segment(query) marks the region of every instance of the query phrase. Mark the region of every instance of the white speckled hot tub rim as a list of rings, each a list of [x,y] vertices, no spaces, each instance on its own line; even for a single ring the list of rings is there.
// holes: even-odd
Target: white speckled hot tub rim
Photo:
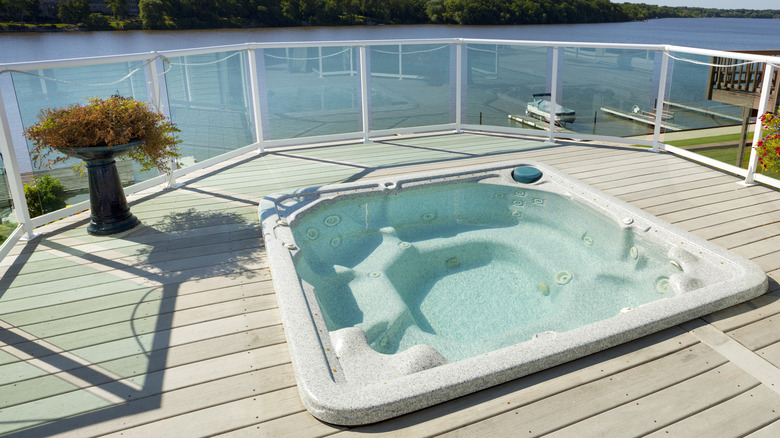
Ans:
[[[290,191],[267,196],[260,202],[259,211],[269,264],[301,398],[306,408],[316,417],[327,422],[344,425],[368,424],[414,411],[570,361],[748,300],[765,293],[768,288],[767,277],[763,270],[752,262],[665,222],[639,209],[589,186],[543,163],[525,160],[515,162],[446,170]],[[633,311],[575,329],[510,346],[482,355],[390,379],[369,383],[347,381],[324,323],[311,286],[300,280],[294,267],[295,249],[293,236],[285,221],[295,221],[295,215],[280,217],[275,203],[302,193],[321,193],[325,196],[353,196],[358,193],[398,190],[406,186],[420,184],[441,184],[482,175],[495,177],[490,182],[551,191],[577,198],[615,218],[623,226],[655,233],[676,245],[701,251],[708,257],[718,257],[738,273],[726,281],[644,305]],[[533,184],[519,184],[511,179],[511,170],[520,166],[535,166],[543,172],[543,178]],[[632,224],[622,223],[622,218],[632,218]]]

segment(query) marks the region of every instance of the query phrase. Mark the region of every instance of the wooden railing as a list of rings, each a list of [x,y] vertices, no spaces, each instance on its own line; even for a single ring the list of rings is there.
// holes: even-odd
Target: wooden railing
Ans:
[[[712,57],[709,78],[707,87],[708,93],[707,99],[748,108],[758,109],[764,73],[766,67],[765,63],[746,63],[732,57]],[[778,96],[778,70],[775,69],[772,79],[768,108],[778,109]],[[767,56],[780,56],[780,51],[750,51],[740,53],[748,53]]]

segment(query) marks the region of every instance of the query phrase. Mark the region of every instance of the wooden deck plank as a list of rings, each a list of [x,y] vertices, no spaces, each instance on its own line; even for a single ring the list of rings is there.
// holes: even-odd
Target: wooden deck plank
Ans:
[[[242,429],[235,430],[225,434],[216,435],[217,437],[230,438],[256,438],[260,437],[269,438],[274,438],[283,437],[292,433],[298,438],[316,438],[329,436],[346,429],[346,427],[333,425],[322,422],[318,420],[304,410],[300,412],[288,415],[258,424],[254,424]]]
[[[780,230],[778,230],[778,224],[772,223],[752,227],[749,225],[750,221],[739,221],[743,228],[741,229],[731,229],[731,233],[708,239],[714,243],[727,249],[741,246],[767,239],[780,235]],[[763,218],[768,220],[769,218]]]
[[[724,359],[706,346],[699,344],[649,363],[554,395],[528,406],[521,399],[508,403],[506,412],[445,434],[451,437],[489,436],[491,430],[522,430],[523,436],[539,436],[563,429],[561,436],[571,436],[572,430],[567,431],[563,428],[588,419],[597,422],[590,427],[600,424],[596,419],[602,412],[609,411],[626,404],[634,404],[664,387],[683,388],[689,380],[695,383],[683,393],[688,394],[708,387],[715,382],[731,382],[735,388],[739,384],[755,386],[759,382],[734,366],[726,363]],[[716,367],[724,368],[722,380]],[[590,428],[586,426],[581,433],[589,433]],[[733,395],[733,389],[727,393]],[[670,368],[676,372],[670,373]]]
[[[49,306],[37,307],[35,303],[30,303],[29,309],[20,311],[0,314],[0,319],[19,327],[56,320],[119,307],[134,305],[143,297],[145,301],[157,300],[162,299],[162,291],[160,287],[154,288],[139,287],[125,292],[121,292],[95,297],[89,297],[76,301],[58,304],[55,311]],[[190,294],[208,294],[218,296],[207,298],[213,300],[218,298],[227,301],[236,296],[245,296],[250,293],[256,294],[260,290],[268,290],[268,293],[273,293],[272,285],[258,284],[269,280],[261,279],[246,279],[238,285],[226,284],[224,288],[218,288],[203,290],[187,287],[177,287],[177,305],[181,308],[196,306],[195,300],[204,299],[200,297],[189,297]],[[192,300],[193,304],[187,304]]]
[[[253,349],[284,343],[284,337],[279,325],[259,329],[243,330],[239,332],[218,337],[207,338],[188,344],[171,344],[167,350],[168,355],[165,364],[151,362],[147,351],[101,362],[95,362],[83,367],[62,366],[60,372],[45,375],[23,380],[18,380],[0,387],[0,409],[78,390],[80,388],[68,383],[70,376],[81,376],[94,370],[89,381],[92,387],[111,383],[114,378],[106,371],[122,377],[127,382],[137,383],[142,386],[147,379],[149,374],[161,371],[165,369],[194,363],[240,352],[248,352]],[[114,357],[128,352],[112,350]],[[255,340],[253,347],[249,341]]]
[[[775,438],[780,435],[780,421],[776,421],[766,426],[747,435],[746,434],[746,438]]]
[[[239,251],[225,250],[216,254],[202,255],[193,252],[189,258],[134,265],[115,264],[110,261],[89,266],[74,266],[72,270],[54,275],[26,277],[6,293],[8,300],[25,298],[35,295],[42,295],[72,288],[87,287],[99,284],[113,283],[120,279],[134,276],[142,280],[135,284],[161,285],[167,280],[185,279],[181,278],[187,270],[199,269],[201,276],[209,268],[213,269],[213,275],[218,275],[222,270],[224,274],[253,270],[266,266],[265,260],[259,257],[257,246]],[[228,263],[234,263],[234,267],[224,266]]]
[[[739,199],[746,200],[746,205],[750,205],[763,202],[767,200],[776,199],[775,191],[766,188],[762,186],[755,186],[745,187],[737,185],[733,186],[727,186],[722,190],[717,190],[710,194],[706,194],[696,198],[689,198],[672,202],[643,206],[642,208],[651,213],[658,216],[666,217],[672,213],[688,212],[694,209],[694,213],[699,212],[701,208],[713,207],[717,210],[717,206],[723,202]],[[671,217],[673,223],[675,218]]]
[[[8,300],[3,296],[3,311],[8,313],[23,312],[29,312],[33,314],[32,318],[42,320],[59,318],[60,313],[59,306],[69,305],[78,306],[81,301],[92,299],[101,299],[108,303],[113,304],[111,298],[113,294],[130,293],[140,288],[138,283],[112,278],[105,283],[97,282],[91,285],[73,290],[68,289],[51,291],[46,294],[33,295],[12,300]],[[236,283],[248,283],[270,280],[267,265],[263,263],[254,270],[246,270],[243,276],[228,277],[213,275],[205,278],[198,275],[189,275],[188,270],[181,272],[181,278],[165,278],[153,287],[166,286],[174,288],[180,293],[193,293],[230,286]],[[262,285],[258,285],[259,290],[267,290]],[[197,267],[193,269],[202,272]]]
[[[601,190],[606,190],[629,185],[636,187],[642,185],[651,184],[650,187],[663,185],[663,182],[658,180],[658,170],[656,162],[643,160],[635,165],[621,165],[620,168],[600,177],[587,176],[590,185],[598,186]],[[682,172],[693,177],[710,174],[709,170],[700,166],[690,167],[690,163],[680,162],[673,162],[665,166],[665,171]]]
[[[280,343],[284,338],[279,313],[250,313],[190,325],[137,336],[71,350],[71,355],[87,359],[92,363],[123,376],[137,375],[156,370],[155,365],[149,363],[149,356],[163,350],[168,352],[166,365],[181,364],[193,362],[207,356],[211,357],[224,349],[242,351],[237,343],[249,341],[247,348],[259,348]],[[48,359],[45,354],[37,354],[35,358],[52,363],[63,372],[79,369],[81,365],[68,360]],[[16,359],[16,363],[2,364],[2,373],[11,372],[20,366],[28,366],[26,361]],[[199,355],[196,350],[217,342],[225,343]],[[154,343],[156,335],[169,340],[166,344]],[[18,383],[41,375],[36,373],[14,381]],[[133,368],[129,374],[127,368]]]
[[[555,437],[564,437],[576,434],[581,437],[593,437],[606,436],[619,430],[629,430],[636,436],[643,436],[656,431],[660,428],[678,421],[693,418],[702,410],[718,406],[755,388],[761,388],[757,381],[733,364],[727,363],[717,368],[646,396],[632,401],[598,415],[589,417],[585,420],[555,431],[548,436]],[[780,400],[780,396],[769,389],[769,394],[757,391],[776,403]],[[670,403],[669,400],[686,400],[685,404]],[[693,433],[686,436],[701,436]],[[672,436],[682,436],[680,433]]]
[[[208,437],[235,427],[245,427],[257,421],[267,421],[288,415],[293,412],[299,412],[302,407],[296,388],[287,388],[268,394],[263,394],[214,406],[194,412],[190,412],[170,418],[165,422],[155,422],[109,434],[104,437],[135,437],[144,438],[152,436],[164,436],[174,429],[179,436],[195,437]],[[254,416],[245,415],[246,412],[254,412]],[[262,426],[255,426],[256,429]]]
[[[676,224],[682,222],[708,216],[712,214],[737,210],[750,206],[759,205],[767,201],[772,201],[777,199],[777,194],[772,191],[746,196],[742,196],[738,190],[733,192],[729,192],[729,196],[719,195],[714,195],[709,202],[699,205],[689,205],[686,208],[668,213],[659,213],[658,215],[667,221]]]
[[[259,393],[258,388],[273,383],[272,394],[278,394],[278,380],[269,375],[270,382],[252,376],[257,371],[286,364],[289,359],[285,343],[245,352],[241,352],[154,372],[147,374],[146,380],[160,382],[160,386],[146,389],[129,399],[142,406],[134,407],[128,402],[113,406],[122,409],[142,408],[146,404],[170,392],[188,389],[194,386],[214,381],[227,380],[233,377],[239,376],[244,389],[236,390],[230,395],[231,400],[239,400]],[[132,423],[141,424],[145,423],[145,417],[133,417],[124,419],[123,424],[96,424],[101,435],[110,431],[120,431],[133,426]],[[155,421],[169,416],[158,406],[146,416],[151,418]],[[57,396],[45,400],[59,399],[60,404],[84,391]],[[181,407],[171,406],[171,409],[184,413],[188,411],[181,412]],[[289,380],[285,379],[283,385],[289,387]],[[98,388],[108,387],[112,384],[98,385]],[[205,400],[210,406],[215,400]],[[292,386],[292,390],[297,394],[297,389]],[[26,407],[30,403],[16,406]],[[190,397],[194,396],[190,390]]]
[[[663,428],[647,437],[691,437],[712,436],[719,431],[724,432],[731,436],[745,436],[774,422],[780,418],[780,395],[765,386],[760,385],[731,399]],[[695,394],[691,393],[689,400],[694,401],[699,400],[702,394]],[[708,398],[711,393],[707,393]]]
[[[618,197],[628,202],[635,203],[639,203],[644,200],[652,200],[653,203],[657,202],[657,198],[676,195],[683,196],[688,196],[695,192],[697,197],[704,193],[709,193],[711,189],[720,185],[728,185],[735,184],[733,177],[725,175],[713,175],[703,174],[699,179],[691,180],[683,177],[678,178],[672,177],[672,180],[660,185],[654,185],[650,188],[622,193],[618,190],[612,190],[611,193],[617,193]]]
[[[247,373],[216,380],[208,381],[187,387],[166,392],[161,399],[151,406],[148,400],[135,400],[116,407],[110,416],[102,417],[98,415],[95,419],[104,421],[91,421],[84,423],[76,423],[72,429],[52,436],[80,438],[87,436],[103,436],[109,433],[122,433],[125,429],[155,422],[167,423],[168,419],[192,412],[250,397],[264,396],[273,402],[277,394],[287,395],[288,403],[293,403],[292,394],[297,395],[292,367],[288,364],[282,364]],[[248,417],[254,418],[259,412],[259,404],[250,410],[241,412],[251,413]],[[121,422],[109,421],[112,417],[121,418]],[[163,435],[178,434],[170,429]]]
[[[780,200],[773,200],[754,205],[741,207],[737,210],[736,208],[726,209],[732,207],[725,202],[721,211],[713,212],[706,216],[687,220],[679,221],[676,225],[688,230],[695,230],[717,226],[722,226],[723,224],[731,222],[740,218],[748,218],[765,214],[772,214],[776,215],[780,208]]]
[[[651,209],[656,206],[683,201],[686,203],[697,198],[715,194],[732,192],[742,189],[736,183],[736,179],[733,178],[723,177],[717,185],[701,185],[698,187],[692,187],[684,184],[678,187],[670,187],[667,192],[656,196],[646,196],[641,199],[625,200],[638,207],[644,209]]]
[[[21,326],[15,325],[26,332],[42,338],[50,339],[57,336],[77,332],[81,332],[96,328],[104,329],[115,324],[121,324],[139,319],[153,317],[165,312],[160,309],[169,309],[168,313],[199,309],[207,309],[208,314],[215,319],[219,319],[227,314],[231,316],[233,311],[239,313],[267,310],[276,306],[276,298],[272,295],[265,295],[246,297],[240,289],[234,296],[226,296],[225,290],[220,294],[208,294],[204,293],[182,297],[170,297],[162,298],[163,292],[159,291],[160,295],[156,297],[143,296],[137,303],[131,305],[119,307],[38,323]],[[3,318],[8,322],[12,322],[12,318]]]
[[[162,249],[155,247],[135,247],[136,254],[127,256],[114,253],[114,257],[107,258],[105,253],[79,253],[77,249],[71,251],[74,255],[61,257],[44,267],[33,264],[29,272],[25,269],[20,271],[14,282],[14,286],[24,286],[49,282],[48,278],[57,278],[61,279],[84,275],[89,275],[97,271],[108,272],[111,268],[123,270],[130,268],[145,270],[156,270],[175,271],[175,264],[189,263],[188,258],[208,256],[218,256],[225,253],[236,254],[250,254],[260,247],[257,240],[249,238],[245,234],[243,239],[231,239],[210,245],[191,247],[167,249]],[[75,270],[73,264],[79,265]]]
[[[765,347],[776,342],[780,341],[780,316],[776,315],[772,315],[752,323],[727,332],[727,334],[748,348],[754,351]]]
[[[733,251],[748,258],[750,258],[762,256],[776,252],[779,247],[780,249],[780,236],[775,236],[769,238],[739,246],[731,249]]]
[[[776,367],[780,369],[780,342],[776,342],[768,345],[755,351],[759,356]]]
[[[73,394],[69,394],[65,396],[56,396],[43,400],[46,403],[31,403],[4,408],[2,412],[4,418],[14,419],[14,421],[0,421],[0,434],[8,433],[58,419],[65,418],[98,409],[108,407],[111,403],[85,391],[78,391]]]
[[[620,185],[613,184],[608,188],[613,195],[629,201],[637,200],[662,194],[668,193],[678,187],[683,187],[688,190],[693,187],[708,186],[724,181],[731,181],[731,176],[715,175],[709,172],[702,172],[691,174],[685,172],[679,175],[675,171],[675,176],[663,180],[637,181],[632,178],[629,180],[622,180]],[[607,189],[607,187],[603,188],[600,184],[598,188]],[[648,162],[648,167],[652,164]]]

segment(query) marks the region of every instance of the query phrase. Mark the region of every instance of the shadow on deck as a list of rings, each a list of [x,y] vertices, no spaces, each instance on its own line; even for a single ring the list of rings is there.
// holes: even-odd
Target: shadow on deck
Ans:
[[[765,187],[738,188],[734,177],[667,154],[652,154],[643,149],[571,144],[556,145],[508,136],[463,134],[402,138],[368,144],[300,148],[242,157],[187,177],[182,188],[131,197],[131,207],[144,225],[110,238],[87,236],[84,213],[41,228],[43,236],[18,246],[0,265],[0,432],[15,436],[96,436],[112,433],[134,436],[280,435],[319,436],[336,434],[475,435],[486,433],[536,435],[549,432],[585,436],[622,430],[632,434],[676,432],[689,436],[728,420],[728,436],[780,428],[780,323],[771,318],[780,313],[777,282],[772,281],[771,294],[704,318],[710,324],[679,326],[558,367],[382,423],[348,430],[319,422],[304,410],[298,397],[256,215],[256,205],[263,196],[280,190],[441,168],[522,158],[544,161],[592,185],[756,261],[775,279],[780,271],[780,226],[773,218],[780,209],[780,193]],[[725,350],[708,337],[707,326],[727,337]]]

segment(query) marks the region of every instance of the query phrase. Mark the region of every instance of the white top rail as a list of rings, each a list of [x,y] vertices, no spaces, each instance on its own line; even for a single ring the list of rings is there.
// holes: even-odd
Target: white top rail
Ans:
[[[778,64],[780,58],[773,56],[668,45],[608,43],[516,40],[447,38],[437,39],[412,39],[329,41],[285,42],[271,43],[250,42],[238,44],[139,53],[52,60],[32,61],[0,64],[0,73],[11,71],[24,71],[57,68],[83,66],[121,62],[149,60],[158,57],[178,57],[219,52],[264,49],[308,47],[350,47],[409,44],[474,44],[507,45],[534,47],[565,47],[648,50],[670,52],[677,52],[710,56],[729,57],[742,60]]]

